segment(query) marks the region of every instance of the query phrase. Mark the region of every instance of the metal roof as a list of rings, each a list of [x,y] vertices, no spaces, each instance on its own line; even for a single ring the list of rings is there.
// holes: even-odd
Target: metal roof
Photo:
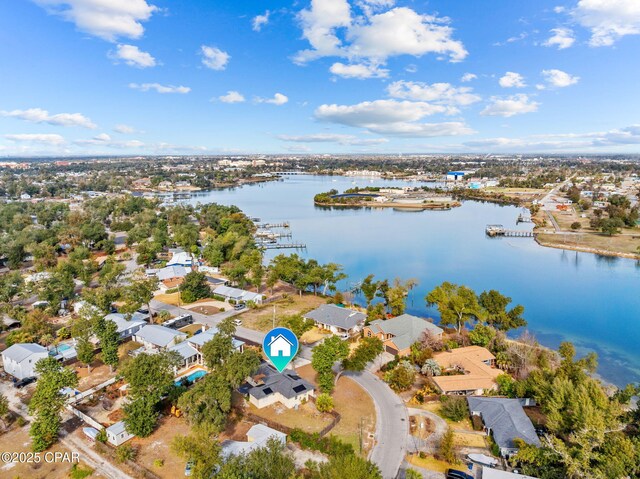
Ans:
[[[135,335],[136,337],[141,339],[154,345],[164,347],[170,343],[175,337],[186,337],[186,334],[175,330],[158,325],[146,325],[139,330]]]
[[[11,346],[2,352],[2,355],[7,358],[18,363],[23,361],[25,359],[34,354],[41,353],[48,355],[48,352],[46,348],[38,344],[34,343],[19,343]]]
[[[111,321],[115,323],[117,328],[117,332],[120,333],[137,326],[141,326],[147,323],[140,317],[148,317],[148,315],[144,315],[136,312],[132,316],[131,320],[127,320],[123,314],[119,313],[112,313],[105,316],[105,320]]]

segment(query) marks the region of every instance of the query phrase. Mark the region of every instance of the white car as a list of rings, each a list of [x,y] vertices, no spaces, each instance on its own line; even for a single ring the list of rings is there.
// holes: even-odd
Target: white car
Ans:
[[[242,320],[238,319],[236,319],[232,322],[237,326],[241,326],[242,324]]]

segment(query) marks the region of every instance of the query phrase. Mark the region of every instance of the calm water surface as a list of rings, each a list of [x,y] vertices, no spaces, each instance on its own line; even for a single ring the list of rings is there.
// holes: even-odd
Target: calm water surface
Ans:
[[[425,306],[424,297],[428,291],[445,280],[470,286],[477,291],[496,289],[513,298],[514,303],[524,304],[528,328],[542,344],[555,348],[563,340],[573,340],[580,354],[596,350],[600,359],[599,373],[607,380],[618,385],[640,381],[640,264],[636,261],[541,247],[530,238],[488,239],[483,232],[486,224],[501,224],[515,229],[520,208],[468,201],[451,211],[402,212],[391,209],[330,209],[315,207],[312,200],[316,193],[335,188],[341,191],[355,185],[415,186],[419,183],[338,177],[301,175],[288,177],[284,180],[232,189],[198,193],[191,200],[192,204],[213,202],[236,205],[249,215],[258,217],[264,222],[289,221],[294,241],[307,244],[307,249],[299,254],[322,261],[340,263],[349,277],[341,287],[346,289],[372,272],[378,278],[417,278],[420,284],[411,292],[408,302],[408,313],[438,318],[437,310]],[[294,250],[272,250],[270,254],[286,253]],[[528,229],[531,225],[522,224],[517,228]]]

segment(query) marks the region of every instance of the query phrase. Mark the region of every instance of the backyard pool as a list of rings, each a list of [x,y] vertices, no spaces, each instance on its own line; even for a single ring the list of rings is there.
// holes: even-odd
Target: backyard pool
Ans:
[[[186,379],[189,383],[193,383],[207,374],[207,371],[203,369],[199,369],[197,370],[192,372],[187,375],[182,376],[176,379],[174,385],[178,386]]]

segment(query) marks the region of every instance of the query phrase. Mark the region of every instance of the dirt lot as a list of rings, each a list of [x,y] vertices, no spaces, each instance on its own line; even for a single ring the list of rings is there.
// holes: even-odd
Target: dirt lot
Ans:
[[[40,464],[16,463],[4,463],[0,464],[0,477],[5,478],[52,479],[67,479],[71,470],[72,464],[65,462],[59,462],[47,463],[43,460]],[[29,426],[14,429],[7,433],[0,435],[0,451],[9,452],[27,452],[31,451],[31,440],[28,434]],[[54,452],[71,453],[72,451],[57,443],[46,452]],[[84,469],[88,469],[87,465],[81,461],[80,466]],[[93,475],[92,477],[101,477]]]
[[[423,459],[416,455],[411,455],[406,457],[409,463],[422,468],[433,471],[439,472],[443,474],[450,468],[456,468],[456,466],[448,463],[444,461],[439,460],[432,456],[428,456]]]
[[[71,369],[75,370],[79,378],[78,390],[83,391],[87,390],[102,383],[116,375],[111,372],[109,367],[105,365],[99,360],[95,360],[91,366],[91,372],[88,373],[87,367],[79,362],[76,362],[70,365]]]
[[[367,392],[351,379],[346,377],[340,377],[333,393],[334,402],[336,411],[341,414],[341,420],[329,434],[335,435],[343,441],[353,445],[355,451],[359,450],[360,427],[362,423],[364,454],[373,446],[373,439],[368,436],[375,434],[375,424],[376,420],[375,407],[373,401]],[[295,370],[301,377],[316,385],[316,373],[310,364]]]
[[[318,327],[313,327],[312,329],[306,332],[301,336],[300,341],[303,344],[312,344],[326,337],[331,335],[331,333],[324,332],[317,328]]]
[[[198,305],[200,306],[196,306],[188,308],[190,312],[191,311],[202,314],[207,315],[212,315],[216,314],[221,311],[220,310],[219,308],[213,306],[203,305]]]
[[[180,477],[184,477],[185,460],[174,453],[171,448],[172,439],[179,435],[186,435],[190,433],[190,428],[185,419],[172,416],[164,416],[159,420],[159,425],[150,437],[144,438],[135,438],[130,441],[131,445],[138,448],[138,454],[136,462],[150,470],[155,474],[164,479],[174,479]],[[153,463],[157,460],[164,460],[163,466],[159,467]]]
[[[299,428],[307,432],[311,433],[320,431],[330,423],[332,419],[330,415],[319,412],[311,401],[299,406],[298,410],[293,409],[289,409],[279,403],[259,409],[251,404],[247,405],[247,411],[261,417],[292,428]]]
[[[266,332],[272,328],[273,314],[273,307],[275,304],[276,310],[276,326],[280,325],[279,319],[284,316],[298,314],[303,314],[316,308],[322,304],[326,303],[326,299],[322,297],[310,294],[306,294],[301,297],[298,295],[292,295],[285,298],[246,312],[242,316],[243,326],[248,328]]]

